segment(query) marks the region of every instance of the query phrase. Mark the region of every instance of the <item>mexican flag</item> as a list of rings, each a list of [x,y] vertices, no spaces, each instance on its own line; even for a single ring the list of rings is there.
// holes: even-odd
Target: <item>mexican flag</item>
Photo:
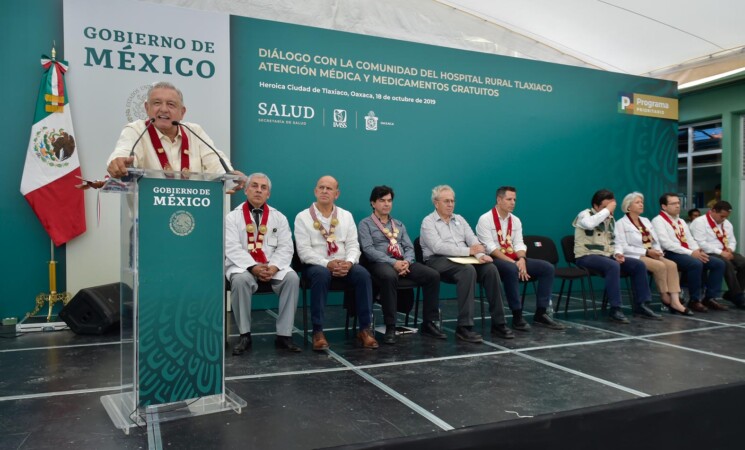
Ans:
[[[61,245],[86,231],[83,191],[75,188],[81,173],[70,112],[69,99],[65,90],[64,75],[68,67],[66,61],[58,61],[43,55],[41,61],[44,70],[35,109],[34,122],[31,132],[20,189],[56,246]]]

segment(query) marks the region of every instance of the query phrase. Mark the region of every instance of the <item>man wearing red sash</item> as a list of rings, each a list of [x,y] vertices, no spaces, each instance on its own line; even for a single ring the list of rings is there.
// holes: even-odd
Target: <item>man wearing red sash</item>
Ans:
[[[279,299],[275,347],[292,352],[300,352],[301,348],[294,344],[291,337],[293,328],[299,288],[299,278],[290,266],[294,251],[291,232],[287,218],[280,212],[266,203],[271,194],[271,180],[263,173],[253,173],[247,179],[246,193],[247,201],[241,204],[227,215],[225,221],[225,264],[226,276],[231,282],[231,301],[232,309],[240,334],[240,341],[233,349],[233,355],[239,355],[251,348],[251,304],[252,296],[259,287],[259,282],[268,283]]]
[[[709,255],[724,261],[725,265],[724,279],[729,289],[722,297],[734,303],[738,308],[745,309],[745,295],[742,290],[745,286],[745,258],[740,253],[735,253],[736,243],[732,224],[727,219],[731,213],[732,207],[728,201],[717,201],[707,213],[694,220],[691,224],[690,229],[694,237],[704,251]]]
[[[152,85],[148,91],[147,100],[144,105],[148,118],[127,124],[122,131],[113,152],[107,162],[107,171],[111,177],[120,178],[127,175],[127,168],[131,167],[187,173],[192,172],[221,173],[225,172],[217,152],[232,173],[241,174],[233,170],[226,156],[219,150],[213,151],[214,144],[210,138],[198,124],[184,122],[178,125],[173,122],[181,122],[186,112],[181,91],[169,82],[159,82]],[[231,193],[243,187],[236,187]]]
[[[433,188],[431,198],[436,210],[424,218],[421,225],[420,238],[425,264],[439,272],[442,280],[456,284],[458,307],[457,326],[455,332],[457,338],[470,343],[483,343],[483,337],[473,330],[474,296],[477,280],[483,285],[489,302],[491,319],[491,334],[506,339],[514,339],[514,333],[506,326],[502,302],[499,272],[492,263],[492,258],[488,255],[469,225],[463,217],[454,213],[455,194],[452,188],[446,185],[440,185]],[[469,256],[473,256],[470,261],[462,261]]]
[[[397,341],[395,335],[397,307],[397,288],[399,280],[403,278],[412,280],[423,287],[423,310],[422,335],[445,340],[446,336],[435,324],[438,314],[440,276],[437,271],[421,263],[416,262],[414,247],[403,223],[391,217],[394,194],[392,188],[385,186],[374,186],[370,196],[370,203],[374,212],[359,223],[358,230],[361,249],[367,260],[367,268],[378,285],[386,330],[382,341],[387,344],[393,344]]]
[[[720,259],[711,257],[701,248],[693,237],[686,222],[679,217],[681,206],[680,199],[676,193],[664,193],[659,200],[661,211],[652,221],[652,225],[659,239],[659,243],[664,253],[664,257],[676,263],[678,270],[685,274],[690,298],[687,305],[694,312],[706,312],[710,309],[717,310],[728,309],[714,300],[721,295],[721,288],[726,264]],[[702,280],[706,278],[705,293],[702,289]],[[704,278],[704,271],[708,272]]]
[[[302,276],[310,282],[311,300],[311,315],[313,330],[313,351],[323,351],[330,348],[323,331],[325,305],[332,278],[339,278],[353,290],[359,328],[357,335],[358,341],[366,348],[379,348],[370,328],[372,321],[372,287],[370,275],[366,269],[358,264],[360,256],[360,250],[356,225],[351,213],[335,205],[340,193],[337,180],[330,176],[323,176],[318,181],[314,191],[316,201],[307,208],[296,215],[294,227],[298,256],[305,265]]]
[[[529,259],[525,256],[527,248],[524,243],[521,220],[512,214],[516,203],[516,188],[509,186],[502,186],[496,190],[496,206],[479,218],[476,229],[477,236],[486,249],[486,253],[491,255],[498,270],[503,283],[508,303],[512,311],[512,328],[521,331],[528,331],[530,326],[523,317],[523,310],[519,295],[519,282],[536,278],[538,283],[536,297],[537,308],[533,320],[534,324],[556,330],[563,330],[567,327],[553,320],[547,313],[547,309],[550,305],[554,278],[554,270],[553,265],[543,260]]]

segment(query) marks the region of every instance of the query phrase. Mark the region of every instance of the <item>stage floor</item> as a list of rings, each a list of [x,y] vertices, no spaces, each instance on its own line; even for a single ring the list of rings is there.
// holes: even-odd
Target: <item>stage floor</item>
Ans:
[[[226,385],[249,404],[241,414],[225,412],[135,429],[128,436],[113,426],[99,399],[119,389],[119,335],[82,336],[66,331],[29,333],[12,339],[13,327],[2,327],[0,346],[0,449],[72,449],[187,448],[296,449],[321,448],[442,431],[496,422],[526,420],[535,416],[697,388],[745,381],[745,311],[710,312],[688,317],[664,313],[662,322],[630,317],[631,325],[611,324],[600,311],[598,319],[584,318],[580,300],[573,299],[569,316],[558,312],[555,317],[571,328],[558,332],[534,326],[529,332],[517,332],[514,341],[490,337],[488,318],[483,331],[485,343],[478,345],[455,341],[455,300],[441,301],[448,340],[435,340],[415,334],[400,336],[397,344],[369,351],[355,346],[352,331],[347,338],[343,328],[345,311],[339,306],[327,307],[327,324],[340,326],[326,331],[331,350],[316,354],[307,345],[299,355],[274,350],[274,311],[254,311],[253,350],[235,358],[226,350]],[[296,313],[296,325],[302,328],[302,309]],[[531,295],[526,302],[526,312],[535,306]],[[302,340],[302,330],[294,335],[297,344]],[[376,304],[376,322],[383,320]],[[476,331],[482,325],[477,317]]]

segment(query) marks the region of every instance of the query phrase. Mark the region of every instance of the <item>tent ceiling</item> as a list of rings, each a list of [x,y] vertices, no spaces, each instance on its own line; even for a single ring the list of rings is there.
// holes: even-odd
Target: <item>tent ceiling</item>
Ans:
[[[670,79],[683,83],[745,67],[745,27],[741,24],[745,13],[745,0],[690,1],[684,0],[376,0],[149,0],[154,2],[228,13],[238,15],[451,47],[601,69],[611,71]]]
[[[745,29],[741,23],[745,13],[745,2],[738,0],[697,1],[674,0],[532,0],[528,1],[510,0],[449,0],[442,2],[528,37],[603,69],[639,75],[664,74],[703,61],[710,63],[718,59],[728,59],[745,49]]]

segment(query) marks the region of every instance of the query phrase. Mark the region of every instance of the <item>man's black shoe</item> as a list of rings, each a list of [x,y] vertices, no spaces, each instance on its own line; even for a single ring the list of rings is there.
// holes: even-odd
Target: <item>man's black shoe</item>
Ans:
[[[290,336],[283,336],[277,335],[275,339],[275,348],[280,349],[286,350],[290,352],[300,352],[303,350],[299,346],[295,345]]]
[[[482,343],[483,339],[481,335],[463,326],[458,326],[456,329],[456,337],[464,341],[472,343]]]
[[[491,326],[491,335],[505,339],[513,339],[515,336],[513,332],[504,324],[500,324]]]
[[[641,304],[634,305],[633,312],[634,316],[638,316],[644,318],[654,320],[662,320],[661,316],[653,311],[646,302]]]
[[[542,326],[550,329],[557,330],[565,330],[567,327],[551,318],[549,315],[544,313],[545,314],[535,314],[533,321],[534,325]]]
[[[530,326],[521,315],[517,316],[513,316],[512,322],[511,325],[514,330],[526,332],[530,330]]]
[[[625,316],[619,307],[611,307],[608,316],[610,320],[619,323],[626,324],[631,323]]]
[[[251,349],[252,345],[252,339],[250,335],[241,335],[240,338],[239,343],[233,347],[232,354],[238,356],[236,355],[240,355],[246,351]]]
[[[386,325],[386,328],[385,333],[383,339],[383,343],[391,345],[396,343],[395,326],[396,325]]]
[[[430,337],[440,339],[446,339],[447,335],[440,330],[434,322],[430,321],[428,322],[424,322],[421,327],[421,334]]]

